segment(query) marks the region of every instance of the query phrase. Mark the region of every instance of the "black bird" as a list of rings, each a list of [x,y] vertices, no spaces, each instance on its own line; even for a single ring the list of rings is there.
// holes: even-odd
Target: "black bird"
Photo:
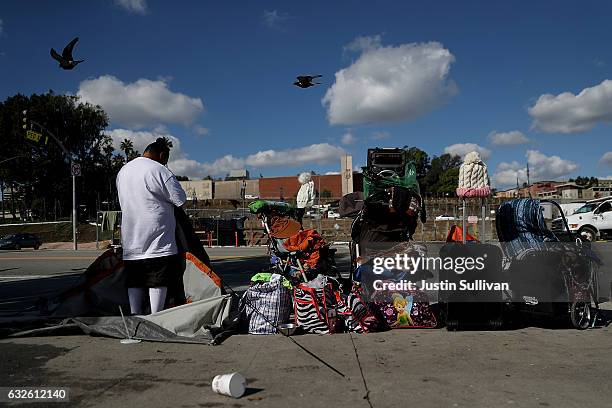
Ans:
[[[86,60],[74,60],[72,54],[73,49],[76,43],[80,38],[76,37],[64,48],[61,56],[51,47],[50,53],[53,58],[58,61],[61,68],[65,70],[72,70],[77,65]]]
[[[313,79],[322,77],[322,75],[309,76],[305,75],[303,76],[299,76],[297,77],[297,81],[293,83],[295,85],[301,88],[306,88],[314,86],[319,84],[321,83],[312,83]]]

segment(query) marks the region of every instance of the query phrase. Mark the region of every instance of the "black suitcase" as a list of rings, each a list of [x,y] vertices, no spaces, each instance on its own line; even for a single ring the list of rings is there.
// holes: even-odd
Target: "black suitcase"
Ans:
[[[449,258],[455,260],[468,257],[475,259],[480,258],[485,267],[481,270],[466,270],[460,274],[453,270],[441,269],[439,276],[439,283],[454,284],[458,289],[440,290],[439,295],[441,306],[441,312],[446,323],[447,330],[470,330],[483,329],[494,330],[499,329],[504,325],[505,297],[504,290],[480,289],[483,281],[487,283],[497,283],[509,285],[502,271],[502,253],[498,246],[487,244],[474,244],[448,243],[440,251],[440,256],[443,260]]]

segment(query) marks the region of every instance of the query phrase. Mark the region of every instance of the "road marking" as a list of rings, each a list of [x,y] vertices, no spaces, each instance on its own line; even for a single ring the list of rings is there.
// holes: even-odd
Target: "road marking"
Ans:
[[[98,258],[94,256],[88,257],[66,257],[62,256],[52,257],[4,257],[0,256],[0,260],[10,260],[14,261],[25,260],[92,260]],[[265,254],[255,254],[250,256],[235,256],[231,255],[225,256],[215,256],[209,258],[212,260],[235,259],[243,259],[255,257],[260,256],[265,256]]]
[[[43,279],[56,277],[73,276],[76,274],[68,273],[66,274],[45,275],[41,275],[13,276],[0,276],[0,280],[18,280],[39,279]]]
[[[255,255],[245,256],[216,256],[210,257],[211,260],[215,260],[234,259],[244,259],[257,257],[266,256],[266,254],[253,254]]]
[[[91,257],[12,257],[14,258],[6,257],[1,257],[0,255],[0,260],[11,260],[15,261],[24,260],[92,260],[97,258],[95,256]]]

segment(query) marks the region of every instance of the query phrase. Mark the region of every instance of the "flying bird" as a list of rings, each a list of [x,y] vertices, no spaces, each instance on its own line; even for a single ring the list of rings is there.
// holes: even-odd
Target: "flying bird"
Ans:
[[[322,77],[322,75],[317,75],[311,76],[306,75],[302,76],[297,76],[297,81],[293,83],[295,85],[301,88],[306,88],[314,86],[319,84],[321,83],[317,83],[311,82],[314,80],[313,79]]]
[[[86,60],[74,60],[72,53],[74,46],[79,39],[80,38],[76,37],[64,48],[61,55],[56,52],[52,47],[50,53],[53,58],[58,61],[61,68],[65,70],[71,70],[79,64]]]

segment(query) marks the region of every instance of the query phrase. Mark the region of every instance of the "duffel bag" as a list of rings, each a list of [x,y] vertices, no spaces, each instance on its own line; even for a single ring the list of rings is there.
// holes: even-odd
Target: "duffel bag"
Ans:
[[[292,306],[291,294],[290,290],[283,285],[280,280],[273,282],[256,283],[247,289],[242,298],[242,309],[245,317],[248,322],[248,332],[251,334],[275,334],[279,331],[277,328],[279,324],[288,323]]]
[[[366,333],[369,332],[379,331],[381,326],[376,316],[371,312],[363,298],[363,288],[356,282],[352,288],[350,293],[345,296],[339,291],[335,291],[337,307],[337,316],[344,321],[345,327],[348,332]]]
[[[324,279],[316,279],[310,282],[318,281],[315,283],[301,283],[294,287],[293,297],[295,321],[298,326],[302,327],[305,332],[320,334],[330,334],[335,333],[337,324],[335,299],[333,285]]]

